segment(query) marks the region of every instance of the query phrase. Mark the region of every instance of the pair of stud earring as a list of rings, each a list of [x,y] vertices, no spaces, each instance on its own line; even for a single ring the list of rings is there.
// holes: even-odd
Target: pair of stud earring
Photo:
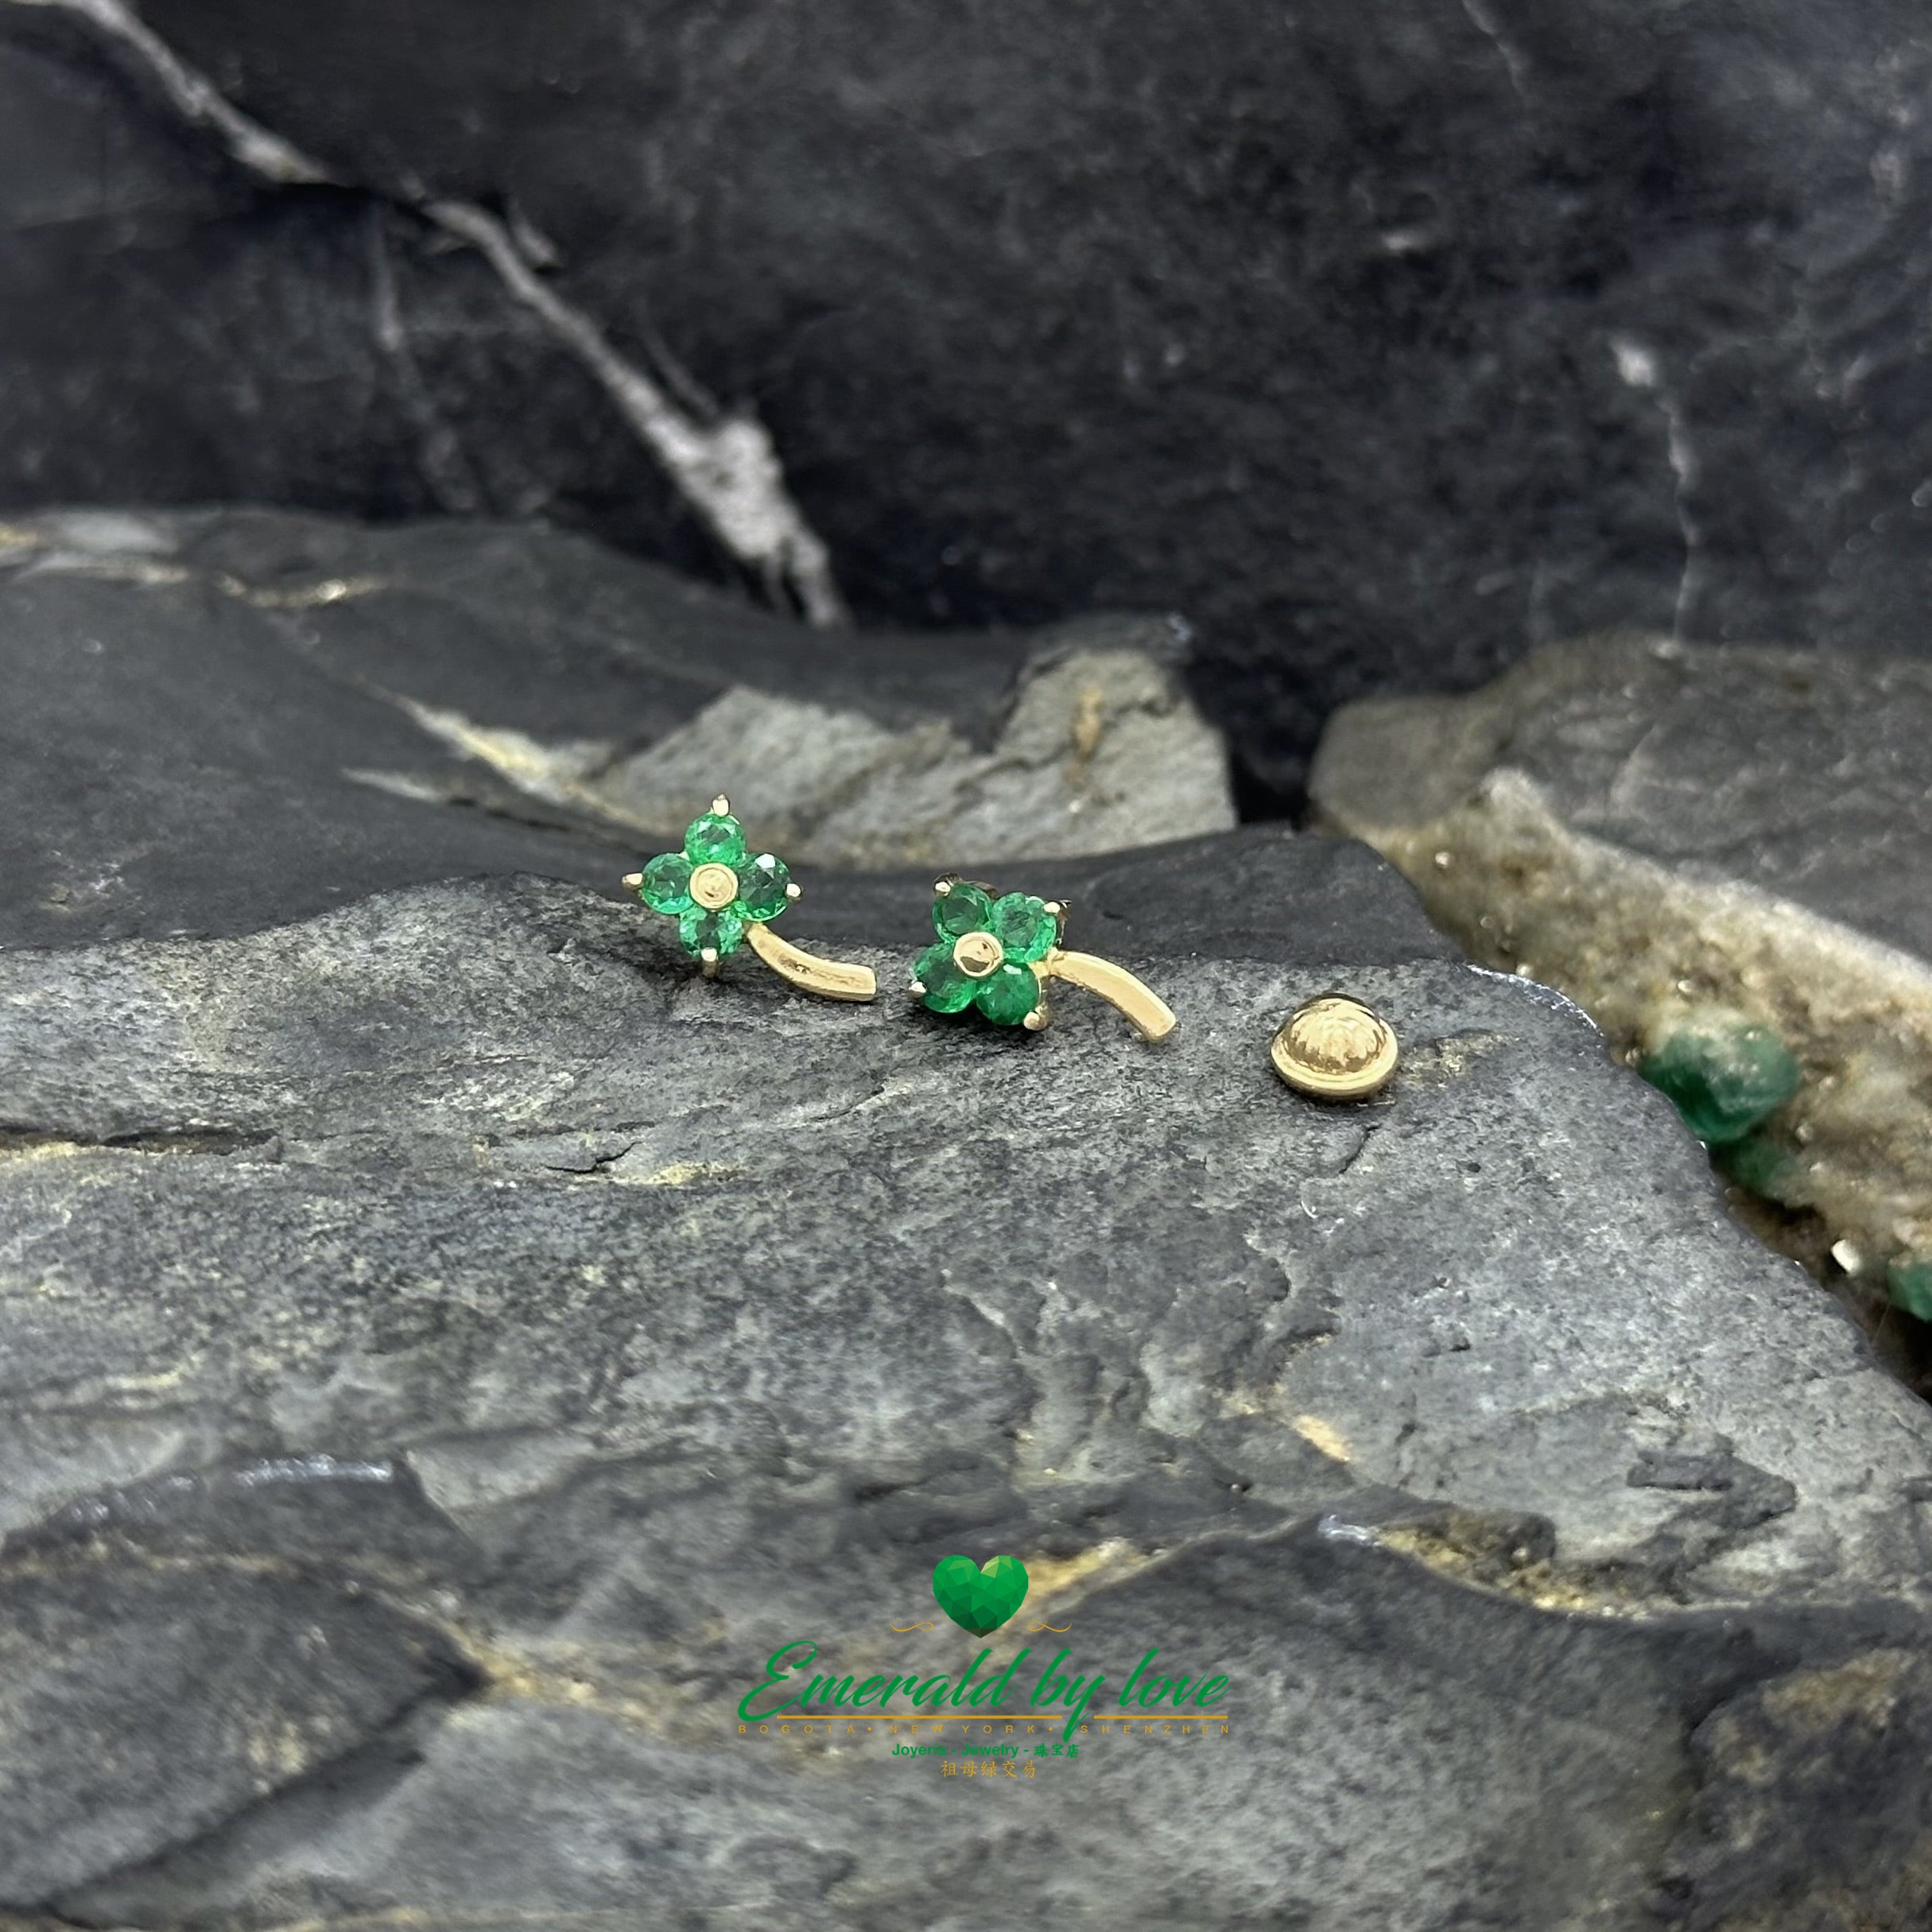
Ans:
[[[1170,1008],[1131,973],[1110,961],[1064,946],[1067,910],[1062,904],[948,877],[937,883],[931,914],[937,940],[915,960],[908,991],[931,1011],[954,1014],[973,1008],[992,1022],[1038,1031],[1049,1024],[1049,984],[1057,980],[1092,991],[1115,1006],[1149,1042],[1163,1038],[1177,1023]],[[681,942],[708,978],[743,944],[788,982],[822,997],[863,1003],[876,997],[877,978],[868,967],[827,960],[789,944],[770,927],[801,895],[784,862],[770,853],[753,853],[724,795],[688,827],[681,852],[661,855],[623,881],[649,909],[677,919]],[[1368,1009],[1344,994],[1330,993],[1299,1007],[1276,1033],[1270,1057],[1283,1079],[1302,1092],[1329,1099],[1365,1098],[1384,1084],[1395,1069],[1398,1052],[1393,1031]]]
[[[1047,987],[1055,980],[1086,988],[1114,1003],[1149,1041],[1163,1038],[1177,1023],[1172,1011],[1132,974],[1108,961],[1065,947],[1065,907],[1018,892],[996,896],[986,886],[949,877],[937,884],[932,914],[936,940],[915,960],[908,991],[933,1011],[954,1014],[972,1008],[995,1023],[1040,1030],[1051,1022]],[[803,990],[839,1000],[868,1001],[876,996],[876,977],[867,967],[824,959],[791,945],[770,931],[770,923],[800,897],[785,863],[771,853],[753,853],[724,796],[688,826],[681,852],[661,855],[623,880],[649,909],[677,919],[681,943],[711,977],[724,958],[747,943],[767,966]]]

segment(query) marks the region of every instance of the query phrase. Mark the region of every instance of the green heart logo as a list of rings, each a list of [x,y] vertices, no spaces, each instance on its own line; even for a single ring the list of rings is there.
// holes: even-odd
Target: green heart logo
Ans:
[[[975,1635],[983,1636],[1000,1627],[1018,1612],[1027,1594],[1030,1581],[1023,1563],[1012,1555],[997,1555],[979,1567],[967,1556],[955,1554],[942,1558],[934,1567],[932,1587],[937,1602],[949,1619]]]

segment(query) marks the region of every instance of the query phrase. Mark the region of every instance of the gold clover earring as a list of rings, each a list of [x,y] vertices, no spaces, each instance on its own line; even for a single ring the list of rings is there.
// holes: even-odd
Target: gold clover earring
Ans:
[[[687,828],[681,852],[660,855],[623,881],[650,910],[677,918],[681,945],[700,963],[705,977],[716,977],[721,960],[747,941],[765,964],[795,986],[825,998],[856,1002],[871,1000],[877,992],[875,975],[867,967],[828,960],[793,946],[771,932],[769,925],[801,896],[785,863],[770,853],[750,854],[741,823],[731,814],[728,799],[722,795]]]
[[[1290,1087],[1312,1097],[1336,1100],[1364,1099],[1379,1091],[1394,1074],[1400,1053],[1394,1030],[1367,1006],[1346,995],[1332,991],[1302,1003],[1282,1024],[1271,1042],[1271,1057],[1276,1071]]]
[[[909,991],[933,1011],[956,1014],[972,1006],[993,1022],[1039,1031],[1051,1022],[1046,992],[1049,980],[1058,980],[1091,990],[1116,1007],[1150,1042],[1163,1038],[1177,1023],[1171,1009],[1134,976],[1106,960],[1062,947],[1067,909],[1059,903],[1015,893],[995,898],[988,887],[949,876],[935,884],[932,918],[938,941],[915,960]]]

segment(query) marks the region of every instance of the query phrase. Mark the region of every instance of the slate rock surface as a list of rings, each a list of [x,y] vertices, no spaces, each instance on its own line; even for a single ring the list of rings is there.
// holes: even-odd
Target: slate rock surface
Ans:
[[[343,187],[270,186],[181,117],[120,41],[56,7],[0,5],[0,255],[17,297],[0,310],[0,491],[7,502],[263,500],[384,516],[547,514],[685,567],[719,568],[709,543],[590,378],[470,250],[449,250],[402,203],[454,194],[514,212],[546,276],[643,367],[665,347],[716,397],[757,408],[860,614],[905,624],[1034,623],[1100,607],[1180,610],[1200,629],[1197,691],[1260,787],[1292,794],[1328,711],[1367,691],[1467,687],[1539,642],[1621,622],[1700,637],[1921,652],[1932,519],[1932,355],[1918,323],[1932,278],[1932,37],[1912,0],[1465,0],[1256,9],[1243,0],[1108,0],[1076,8],[832,0],[809,10],[607,0],[278,7],[144,0],[142,17],[241,108],[318,158]]]
[[[762,842],[820,863],[939,865],[1129,846],[1227,828],[1234,821],[1224,751],[1174,684],[1173,630],[1160,619],[1095,617],[1029,635],[827,634],[779,620],[580,538],[536,528],[437,522],[389,530],[270,511],[134,512],[50,512],[0,528],[0,944],[56,944],[139,933],[231,932],[322,910],[375,889],[462,875],[530,870],[610,886],[727,789]]]
[[[1677,1119],[1559,995],[1457,960],[1392,873],[1356,844],[1255,832],[1040,869],[1094,945],[1144,973],[1183,1018],[1158,1048],[1073,993],[1038,1039],[903,1009],[809,1003],[743,957],[701,982],[660,922],[568,883],[524,878],[409,886],[268,932],[0,954],[0,1311],[5,1573],[17,1619],[65,1576],[112,1577],[112,1591],[68,1592],[58,1674],[8,1746],[6,1777],[53,1792],[32,1812],[0,1806],[0,1904],[35,1925],[581,1924],[647,1911],[658,1925],[976,1926],[1038,1917],[1113,1926],[1906,1926],[1932,1898],[1932,1635],[1924,1586],[1932,1423],[1810,1279],[1740,1232]],[[1033,1589],[994,1651],[1064,1644],[1118,1688],[1137,1657],[1228,1677],[1228,1731],[1096,1736],[1026,1780],[952,1776],[876,1727],[740,1728],[739,1705],[776,1648],[805,1636],[841,1671],[962,1671],[981,1647],[934,1616],[934,1562],[1018,1554]],[[1270,1030],[1298,1000],[1339,982],[1375,1003],[1401,1033],[1404,1065],[1375,1103],[1328,1109],[1290,1095],[1267,1062]],[[137,1763],[165,1749],[170,1787],[111,1833],[49,1842],[92,1739],[122,1723]],[[128,1608],[145,1589],[252,1635],[182,1712],[127,1701],[130,1671],[178,1670],[177,1624]],[[252,1751],[268,1709],[253,1663],[306,1600],[324,1644],[284,1682],[287,1752]],[[881,901],[882,879],[824,880],[796,911],[829,941]],[[871,959],[890,986],[917,935],[881,925]]]
[[[1915,661],[1736,646],[1698,649],[1638,635],[1608,635],[1542,653],[1486,689],[1461,698],[1375,700],[1344,709],[1330,725],[1313,773],[1314,797],[1329,823],[1379,848],[1412,879],[1436,920],[1484,961],[1534,975],[1577,998],[1633,1057],[1716,1025],[1768,1028],[1798,1061],[1797,1093],[1724,1158],[1760,1194],[1821,1220],[1834,1269],[1871,1285],[1932,1261],[1932,670]]]

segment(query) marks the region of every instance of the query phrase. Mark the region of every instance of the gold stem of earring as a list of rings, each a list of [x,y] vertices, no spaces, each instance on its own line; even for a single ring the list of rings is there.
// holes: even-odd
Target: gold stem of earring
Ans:
[[[746,937],[762,961],[787,980],[813,994],[839,1000],[863,1002],[875,999],[877,991],[876,975],[867,967],[828,960],[800,950],[775,934],[762,922],[752,922],[746,927]]]
[[[1055,949],[1043,963],[1046,977],[1062,980],[1092,992],[1111,1003],[1127,1018],[1146,1040],[1158,1041],[1173,1030],[1177,1022],[1175,1014],[1157,995],[1131,974],[1112,963],[1087,953]]]

